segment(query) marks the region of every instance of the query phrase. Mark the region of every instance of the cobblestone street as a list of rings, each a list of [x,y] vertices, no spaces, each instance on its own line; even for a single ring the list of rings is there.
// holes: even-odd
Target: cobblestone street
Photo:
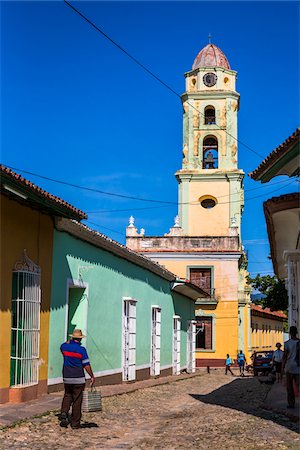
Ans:
[[[5,450],[26,448],[33,449],[93,449],[126,448],[141,449],[145,448],[168,449],[190,448],[197,449],[299,449],[300,441],[297,424],[285,417],[262,409],[263,401],[271,386],[259,383],[257,378],[239,378],[227,377],[219,373],[212,373],[160,386],[140,390],[133,393],[103,398],[103,412],[84,414],[83,420],[95,425],[94,427],[80,430],[64,429],[59,427],[57,417],[53,414],[30,420],[0,432],[0,448]]]

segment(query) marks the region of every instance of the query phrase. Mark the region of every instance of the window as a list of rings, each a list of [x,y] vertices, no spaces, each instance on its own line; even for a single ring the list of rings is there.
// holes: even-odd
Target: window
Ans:
[[[212,317],[203,316],[201,317],[196,317],[196,348],[199,349],[212,350]]]
[[[205,124],[211,125],[216,123],[215,116],[215,108],[212,106],[207,106],[205,109],[204,114],[205,112]]]
[[[29,259],[24,250],[24,261],[17,263],[13,272],[12,299],[12,316],[11,339],[11,353],[10,386],[24,386],[38,383],[38,370],[39,348],[40,326],[40,308],[41,298],[40,275],[40,268]]]
[[[200,198],[200,203],[203,208],[207,209],[211,209],[215,206],[217,202],[216,201],[213,197],[207,197],[202,200]]]
[[[214,137],[206,137],[203,142],[203,169],[214,169],[218,168],[218,142],[216,138]]]
[[[211,295],[212,295],[212,269],[210,268],[190,268],[190,276],[189,276],[191,283],[192,283],[198,286]]]

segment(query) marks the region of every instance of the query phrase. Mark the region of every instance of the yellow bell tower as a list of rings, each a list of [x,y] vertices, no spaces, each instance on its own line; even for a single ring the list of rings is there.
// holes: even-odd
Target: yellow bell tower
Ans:
[[[237,167],[237,115],[239,107],[239,95],[236,91],[236,72],[230,69],[229,63],[225,55],[216,45],[210,43],[198,53],[190,72],[185,73],[186,83],[186,92],[182,95],[183,113],[183,156],[182,167],[176,174],[179,185],[179,222],[186,235],[193,236],[223,236],[230,235],[233,226],[237,229],[240,236],[240,225],[243,206],[243,182],[244,172]]]

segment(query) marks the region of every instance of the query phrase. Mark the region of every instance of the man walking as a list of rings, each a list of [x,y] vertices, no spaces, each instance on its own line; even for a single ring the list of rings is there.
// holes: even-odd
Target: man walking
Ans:
[[[297,337],[298,332],[296,326],[291,326],[289,331],[290,335],[290,339],[284,343],[284,352],[282,362],[282,373],[285,369],[286,376],[286,380],[288,408],[295,408],[295,396],[293,383],[295,383],[299,390],[299,386],[300,369],[299,362],[299,340]]]
[[[277,343],[276,346],[277,350],[275,350],[272,357],[272,361],[275,367],[276,373],[277,382],[280,382],[282,379],[282,360],[284,352],[281,349],[281,343]]]
[[[244,376],[244,372],[246,361],[246,359],[244,354],[241,349],[237,356],[237,360],[240,372],[240,376]]]
[[[61,407],[60,422],[60,427],[67,427],[69,423],[69,411],[72,404],[72,410],[71,427],[74,429],[80,428],[81,410],[82,401],[85,384],[84,368],[91,377],[91,385],[94,385],[95,380],[86,349],[81,344],[81,340],[85,337],[80,329],[75,329],[72,335],[70,335],[71,340],[66,342],[61,345],[60,349],[64,358],[63,371],[63,379],[65,392]]]

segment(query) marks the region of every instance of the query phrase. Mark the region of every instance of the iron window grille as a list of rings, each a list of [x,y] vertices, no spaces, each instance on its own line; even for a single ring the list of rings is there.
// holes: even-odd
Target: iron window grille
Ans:
[[[23,261],[16,262],[13,272],[12,301],[11,352],[10,385],[20,387],[37,384],[38,382],[39,356],[40,328],[41,281],[41,272],[40,267],[33,263],[28,257],[24,249]]]

